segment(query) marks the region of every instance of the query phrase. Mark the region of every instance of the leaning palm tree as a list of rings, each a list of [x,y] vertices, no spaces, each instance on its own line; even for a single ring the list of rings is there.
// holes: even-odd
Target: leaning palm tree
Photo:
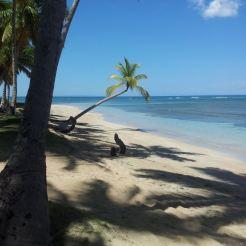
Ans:
[[[143,88],[144,87],[139,86],[139,82],[144,79],[147,79],[147,76],[144,74],[140,74],[136,75],[136,70],[141,66],[138,64],[132,64],[125,58],[124,60],[125,64],[120,63],[115,67],[117,71],[118,69],[119,74],[114,74],[110,76],[110,79],[117,81],[117,83],[107,88],[106,93],[107,97],[99,101],[93,105],[84,110],[80,113],[74,117],[71,116],[67,121],[63,122],[59,125],[57,129],[61,132],[63,133],[67,133],[73,130],[76,124],[77,119],[84,115],[93,109],[102,104],[114,98],[126,93],[130,90],[136,90],[144,97],[146,101],[149,101],[150,97],[148,91]],[[116,93],[116,91],[121,88],[123,88],[122,90]]]

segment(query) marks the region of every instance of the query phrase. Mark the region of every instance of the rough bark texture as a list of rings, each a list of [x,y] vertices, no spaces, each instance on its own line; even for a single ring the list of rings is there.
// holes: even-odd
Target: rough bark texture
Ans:
[[[6,108],[7,100],[6,95],[6,91],[7,85],[5,81],[4,83],[2,97],[1,101],[0,108],[5,109]]]
[[[12,29],[12,86],[12,101],[11,106],[12,110],[12,114],[16,114],[15,113],[17,98],[17,72],[16,65],[17,63],[16,58],[17,60],[16,51],[16,0],[13,0],[12,7],[12,23],[11,21]]]
[[[45,139],[48,125],[48,121],[57,67],[61,52],[60,45],[62,28],[66,10],[66,0],[45,0],[43,11],[41,18],[38,41],[35,53],[35,61],[31,77],[30,85],[26,101],[23,119],[16,147],[5,168],[0,175],[0,246],[47,246],[49,243],[49,228],[48,205],[46,178],[45,147]]]

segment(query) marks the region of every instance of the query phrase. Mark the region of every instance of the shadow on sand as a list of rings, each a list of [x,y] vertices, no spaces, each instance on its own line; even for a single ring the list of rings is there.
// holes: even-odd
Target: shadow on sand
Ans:
[[[70,203],[66,196],[60,191],[56,190],[58,199],[64,204],[82,208],[73,210],[69,216],[69,209],[66,216],[70,218],[69,222],[64,224],[63,232],[65,232],[68,226],[81,218],[81,223],[86,225],[92,218],[105,224],[98,236],[103,243],[103,235],[105,231],[110,231],[112,226],[126,230],[141,233],[147,232],[173,240],[180,240],[181,236],[185,242],[195,245],[199,245],[199,240],[207,238],[223,245],[246,245],[245,237],[224,233],[220,229],[224,226],[240,223],[245,223],[246,217],[246,176],[237,175],[231,172],[219,169],[205,168],[198,171],[209,175],[217,180],[200,178],[191,176],[160,171],[146,170],[137,170],[136,175],[140,180],[144,178],[154,179],[160,182],[167,182],[189,187],[200,188],[209,191],[211,195],[207,197],[201,195],[187,194],[154,194],[145,198],[147,202],[151,200],[154,205],[122,203],[112,200],[109,196],[110,185],[100,180],[95,180],[90,183],[86,184],[87,192],[77,196],[79,202],[75,204]],[[218,206],[223,208],[221,211],[198,214],[195,216],[180,217],[168,212],[168,209],[198,209],[209,208],[209,206]],[[129,196],[132,198],[138,194],[141,190],[129,190]]]
[[[57,155],[66,157],[68,159],[68,163],[65,169],[68,170],[72,170],[76,168],[77,162],[79,160],[83,160],[89,163],[93,164],[103,163],[103,158],[116,158],[110,156],[110,148],[115,144],[113,138],[114,132],[110,131],[106,131],[100,128],[96,125],[90,125],[86,123],[77,123],[77,127],[73,131],[68,134],[69,140],[61,133],[54,132],[50,132],[48,139],[47,151]],[[202,154],[188,152],[184,152],[178,149],[174,148],[169,148],[161,146],[156,145],[145,147],[147,146],[136,144],[132,144],[127,146],[127,150],[126,155],[116,157],[118,158],[131,157],[135,158],[144,159],[151,156],[155,156],[180,162],[195,162],[194,157]],[[60,118],[52,117],[53,128],[60,120]],[[112,136],[112,141],[107,141],[105,140],[110,133]],[[129,129],[121,128],[123,129],[118,129],[118,131],[124,131]],[[137,128],[136,131],[140,131]]]
[[[172,240],[180,240],[180,236],[191,244],[198,245],[201,239],[208,238],[224,245],[246,245],[245,237],[235,234],[222,233],[220,229],[224,226],[241,223],[245,224],[246,216],[246,176],[240,175],[220,169],[210,168],[194,168],[199,172],[211,178],[204,178],[158,170],[148,169],[139,169],[134,172],[140,183],[144,179],[151,179],[161,183],[177,184],[183,187],[191,187],[208,191],[209,195],[185,194],[176,193],[168,194],[153,194],[145,198],[146,203],[134,204],[127,202],[121,204],[108,196],[111,185],[101,180],[94,180],[86,185],[87,189],[85,194],[83,186],[78,195],[76,204],[70,201],[64,192],[56,189],[49,184],[49,189],[56,194],[57,199],[50,202],[51,223],[53,242],[54,246],[81,245],[106,246],[105,232],[110,232],[115,227],[129,231],[141,233],[147,232],[156,235],[163,236]],[[96,164],[106,158],[112,158],[109,154],[112,143],[104,140],[109,133],[99,128],[95,125],[80,124],[70,135],[69,140],[62,135],[51,131],[48,136],[48,142],[47,151],[54,155],[63,156],[68,158],[67,170],[74,170],[79,160],[82,159],[92,164]],[[133,144],[128,147],[127,157],[143,159],[153,155],[169,160],[174,160],[179,162],[194,161],[198,153],[191,153],[172,148],[165,148],[161,146],[146,146]],[[11,148],[17,132],[18,122],[2,122],[0,126],[0,146]],[[180,217],[168,212],[168,209],[202,209],[211,206],[224,207],[221,211],[216,213],[200,214],[193,216]],[[136,196],[142,190],[138,189],[131,189],[128,191],[130,200]],[[5,156],[0,155],[0,160],[4,162],[7,157],[5,152]],[[8,147],[5,141],[11,138],[11,142]]]

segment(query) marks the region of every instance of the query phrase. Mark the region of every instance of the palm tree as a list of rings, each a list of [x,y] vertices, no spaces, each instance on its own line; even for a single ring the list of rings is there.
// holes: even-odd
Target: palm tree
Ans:
[[[30,84],[26,100],[23,117],[15,150],[9,159],[4,169],[0,174],[0,232],[0,246],[34,246],[50,246],[47,188],[45,154],[45,142],[55,80],[57,68],[62,50],[61,43],[65,40],[62,34],[68,32],[69,28],[63,26],[66,19],[66,0],[43,0],[43,5],[35,53],[35,59],[34,66],[32,70]],[[48,48],[49,52],[46,52]]]
[[[3,97],[2,98],[1,105],[0,107],[6,111],[9,105],[9,86],[12,85],[12,64],[11,47],[11,43],[6,43],[0,47],[0,82],[4,83]],[[17,74],[21,73],[21,72],[25,73],[29,78],[31,76],[30,75],[34,60],[34,47],[30,44],[26,47],[22,47],[22,48],[19,52],[19,57],[17,65]],[[8,96],[6,99],[6,88],[7,86],[8,94],[7,92]]]
[[[16,112],[15,111],[17,98],[17,79],[18,61],[21,49],[22,49],[31,43],[35,45],[37,33],[37,28],[39,20],[40,4],[41,1],[27,0],[13,0],[12,5],[7,2],[4,6],[4,2],[6,1],[0,0],[2,3],[2,7],[0,13],[0,17],[4,30],[2,36],[2,42],[9,42],[11,39],[12,49],[12,85],[12,104],[11,102],[12,113]]]
[[[126,93],[129,90],[136,90],[144,97],[146,101],[150,101],[150,96],[147,90],[146,91],[143,87],[139,86],[139,82],[144,79],[147,79],[147,76],[144,74],[140,74],[136,75],[136,70],[141,66],[138,64],[132,64],[125,58],[124,60],[125,64],[119,63],[115,68],[118,70],[119,74],[114,74],[110,76],[110,79],[113,79],[117,81],[117,83],[107,88],[106,93],[107,97],[99,101],[93,105],[83,111],[74,117],[71,116],[67,121],[63,122],[58,126],[57,130],[58,130],[63,133],[67,133],[73,130],[76,124],[77,119],[78,119],[85,114],[100,105],[114,98]],[[124,88],[119,92],[115,94],[116,91],[121,88]]]
[[[12,72],[12,84],[13,88],[12,93],[12,97],[11,110],[12,114],[15,114],[16,109],[17,95],[17,72],[16,65],[17,61],[16,44],[16,0],[13,0],[12,7],[12,16],[11,20],[12,34]]]

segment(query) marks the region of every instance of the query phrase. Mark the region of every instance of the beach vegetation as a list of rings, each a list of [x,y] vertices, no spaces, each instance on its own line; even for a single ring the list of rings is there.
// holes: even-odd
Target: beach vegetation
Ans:
[[[17,76],[21,71],[30,76],[31,70],[33,63],[33,52],[37,36],[40,9],[40,1],[30,0],[16,0],[11,2],[3,0],[0,0],[0,81],[5,84],[4,88],[7,87],[12,86],[12,101],[9,103],[3,90],[3,94],[1,108],[5,110],[10,106],[12,114],[15,114],[17,99]]]

